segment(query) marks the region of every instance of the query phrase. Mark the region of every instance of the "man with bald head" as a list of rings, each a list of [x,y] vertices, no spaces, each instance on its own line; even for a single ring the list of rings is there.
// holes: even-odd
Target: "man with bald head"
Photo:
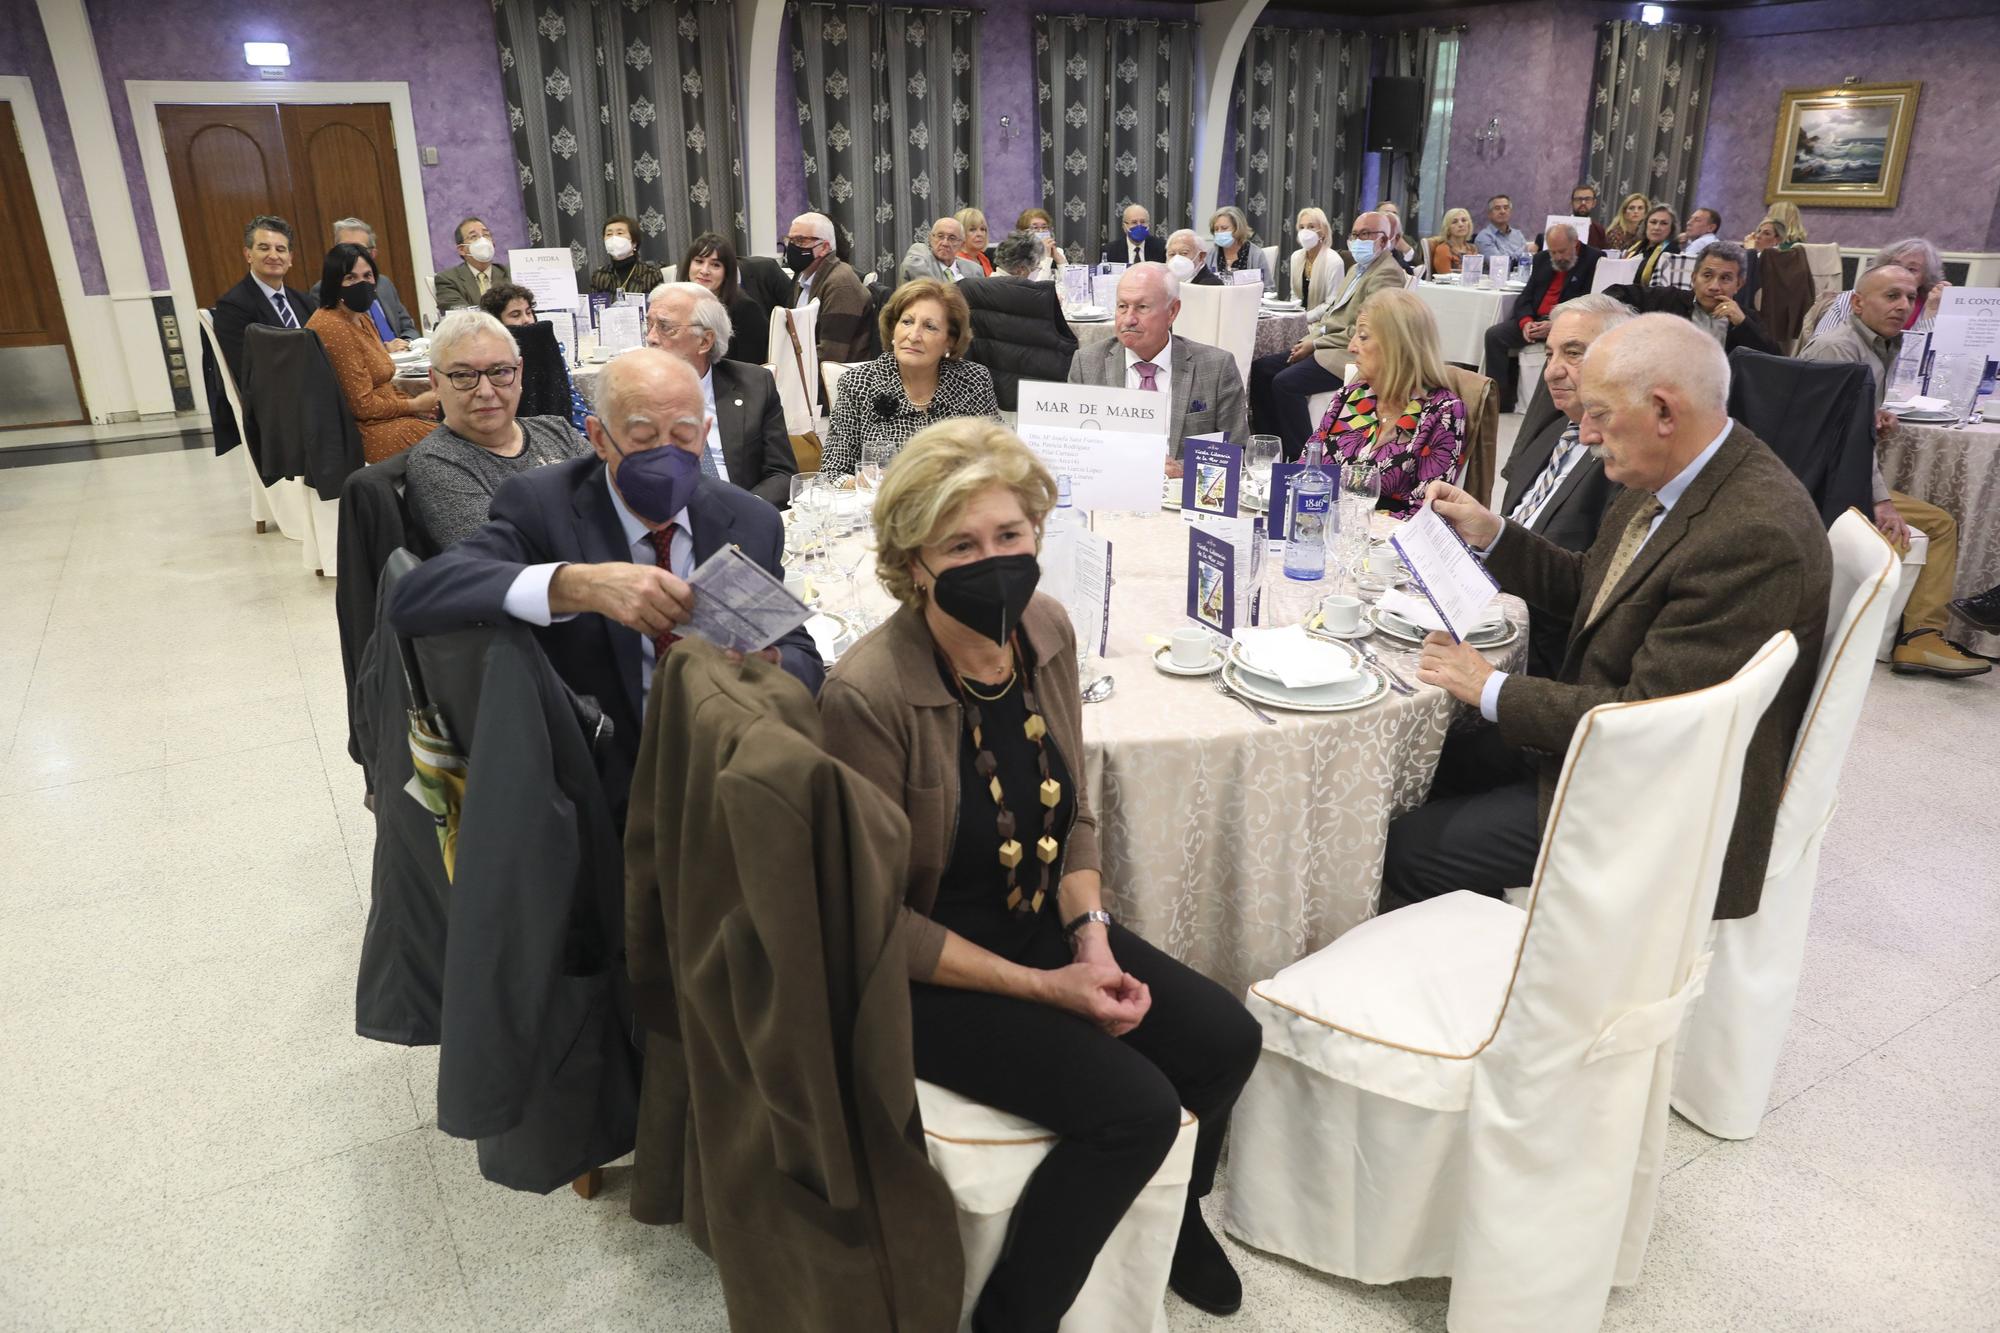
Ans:
[[[1516,353],[1529,345],[1545,343],[1551,326],[1550,314],[1558,304],[1590,293],[1599,251],[1578,239],[1571,224],[1559,223],[1547,230],[1544,248],[1535,257],[1526,286],[1515,299],[1507,317],[1487,329],[1485,336],[1485,373],[1497,382],[1501,411],[1513,411],[1517,373]]]
[[[1180,309],[1180,280],[1162,263],[1145,262],[1128,268],[1119,280],[1113,314],[1115,337],[1082,345],[1071,359],[1068,382],[1160,392],[1170,399],[1167,474],[1181,476],[1182,442],[1186,436],[1226,433],[1232,443],[1247,443],[1249,427],[1242,378],[1233,355],[1221,349],[1187,339],[1171,331]]]
[[[696,595],[686,581],[695,568],[726,545],[734,545],[782,580],[783,529],[778,513],[767,502],[702,473],[700,462],[710,431],[700,380],[684,359],[645,347],[619,356],[597,378],[587,428],[592,454],[516,476],[495,493],[485,525],[401,579],[392,597],[388,617],[401,634],[444,634],[512,617],[531,626],[559,676],[577,693],[596,698],[615,729],[602,775],[620,825],[640,737],[644,704],[655,665],[690,616]],[[764,653],[816,693],[825,668],[810,638],[801,627]]]
[[[936,220],[925,238],[912,244],[899,264],[897,281],[899,286],[918,279],[926,278],[955,283],[969,277],[985,276],[976,262],[959,256],[965,231],[955,217],[945,216]]]
[[[1956,569],[1956,521],[1944,509],[1888,488],[1876,458],[1873,463],[1873,516],[1879,530],[1902,551],[1909,547],[1911,529],[1923,532],[1928,540],[1925,564],[1919,566],[1891,661],[1893,672],[1959,678],[1989,673],[1992,664],[1944,638]],[[1871,268],[1856,282],[1847,323],[1815,335],[1799,355],[1803,360],[1864,365],[1873,378],[1877,433],[1893,427],[1895,421],[1882,411],[1891,374],[1901,351],[1904,330],[1916,305],[1920,279],[1916,273],[1890,263]]]
[[[1394,256],[1394,242],[1401,236],[1398,216],[1371,211],[1356,216],[1348,236],[1348,248],[1354,262],[1321,317],[1289,351],[1257,358],[1251,365],[1250,395],[1253,418],[1259,430],[1280,435],[1286,459],[1297,459],[1313,429],[1309,406],[1312,395],[1342,388],[1356,316],[1376,290],[1407,285],[1408,277]]]
[[[1529,885],[1560,769],[1579,719],[1599,704],[1663,697],[1708,687],[1732,676],[1774,633],[1788,629],[1797,640],[1797,662],[1752,737],[1714,913],[1719,920],[1746,917],[1758,906],[1785,768],[1818,668],[1830,597],[1831,555],[1817,507],[1800,482],[1770,449],[1727,415],[1729,364],[1718,342],[1684,318],[1649,313],[1610,329],[1590,344],[1578,384],[1581,443],[1602,456],[1605,477],[1623,487],[1586,551],[1563,549],[1448,483],[1432,483],[1429,502],[1483,558],[1502,589],[1572,621],[1566,651],[1552,680],[1496,671],[1476,649],[1436,634],[1425,644],[1417,675],[1479,711],[1493,725],[1448,739],[1428,803],[1391,822],[1383,872],[1383,911],[1465,887],[1497,897],[1507,888]],[[1630,818],[1664,817],[1635,807]]]

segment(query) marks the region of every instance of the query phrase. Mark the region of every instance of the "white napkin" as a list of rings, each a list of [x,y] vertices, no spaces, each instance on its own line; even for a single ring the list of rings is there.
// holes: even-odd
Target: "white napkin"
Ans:
[[[1274,674],[1287,689],[1308,689],[1354,679],[1358,674],[1349,655],[1335,646],[1312,639],[1301,624],[1279,628],[1240,628],[1234,631],[1234,639],[1241,645],[1243,657],[1260,670]]]
[[[1444,631],[1446,627],[1427,598],[1392,588],[1383,593],[1377,603],[1378,609],[1395,615],[1428,631]],[[1505,620],[1504,612],[1497,604],[1489,608],[1485,616],[1468,632],[1475,633],[1499,627]]]
[[[1906,402],[1895,406],[1892,410],[1907,412],[1930,413],[1940,413],[1952,411],[1952,404],[1948,399],[1919,395],[1911,398]]]

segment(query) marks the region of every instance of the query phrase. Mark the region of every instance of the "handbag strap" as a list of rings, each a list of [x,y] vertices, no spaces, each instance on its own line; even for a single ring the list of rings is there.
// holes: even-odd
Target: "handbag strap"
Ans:
[[[809,416],[813,411],[816,395],[807,379],[803,366],[802,344],[797,334],[792,309],[783,310],[786,330],[794,354],[795,366],[800,377],[801,391],[804,395]]]

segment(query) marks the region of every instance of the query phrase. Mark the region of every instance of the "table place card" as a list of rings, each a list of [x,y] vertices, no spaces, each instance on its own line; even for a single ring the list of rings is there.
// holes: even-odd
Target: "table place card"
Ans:
[[[1951,287],[1943,291],[1930,334],[1930,346],[1936,352],[1977,354],[1989,359],[2000,358],[2000,289]]]
[[[1462,286],[1479,286],[1485,276],[1485,256],[1477,254],[1469,254],[1459,258],[1459,281]]]
[[[507,264],[513,282],[528,289],[534,295],[533,305],[539,311],[575,311],[580,301],[572,252],[566,247],[510,249]]]
[[[618,303],[601,310],[599,318],[599,345],[610,355],[640,347],[642,340],[642,310]]]
[[[1192,527],[1189,532],[1186,612],[1198,624],[1226,637],[1232,635],[1235,625],[1238,548],[1222,535],[1202,527]]]
[[[1183,442],[1182,510],[1184,519],[1192,519],[1199,515],[1238,517],[1243,458],[1243,448],[1227,442],[1225,435],[1209,436],[1189,436]]]
[[[612,294],[608,292],[592,292],[587,295],[588,316],[590,327],[594,329],[599,327],[602,312],[612,304]]]
[[[1479,625],[1499,591],[1497,583],[1452,526],[1426,502],[1389,540],[1411,573],[1411,582],[1430,602],[1455,642],[1463,641],[1464,634]]]
[[[1079,643],[1100,657],[1107,654],[1112,575],[1112,544],[1108,539],[1086,529],[1075,533],[1074,580],[1067,605]]]
[[[1056,475],[1068,474],[1072,478],[1073,502],[1078,509],[1158,513],[1161,507],[1171,403],[1168,394],[1132,389],[1025,380],[1019,385],[1017,433]]]
[[[551,325],[566,364],[577,365],[577,348],[576,315],[569,310],[551,310],[546,312],[538,312],[538,319]]]

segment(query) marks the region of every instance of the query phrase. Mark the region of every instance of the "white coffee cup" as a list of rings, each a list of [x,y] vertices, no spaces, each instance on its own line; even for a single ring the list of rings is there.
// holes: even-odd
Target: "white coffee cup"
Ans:
[[[1353,634],[1359,630],[1361,602],[1357,597],[1336,594],[1324,598],[1320,605],[1323,627],[1330,632],[1338,634]]]
[[[1369,575],[1382,578],[1401,578],[1407,576],[1407,568],[1393,548],[1379,547],[1370,551],[1366,558],[1366,571]]]
[[[1208,665],[1212,655],[1211,636],[1207,631],[1190,627],[1175,630],[1171,637],[1171,659],[1176,666],[1191,669],[1198,669]]]

